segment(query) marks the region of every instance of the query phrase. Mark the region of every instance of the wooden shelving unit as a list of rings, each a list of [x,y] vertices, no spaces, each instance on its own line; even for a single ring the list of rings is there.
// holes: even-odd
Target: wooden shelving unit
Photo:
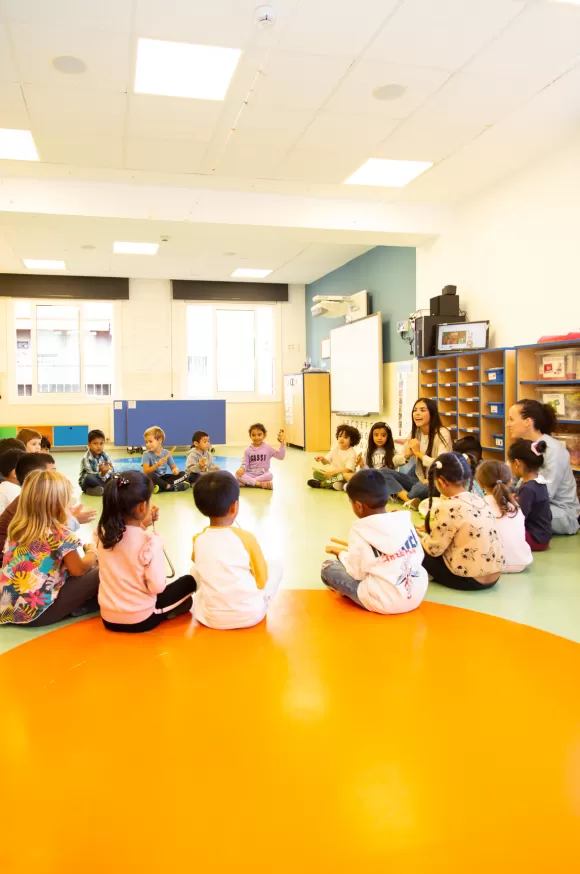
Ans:
[[[482,444],[484,458],[504,458],[508,440],[506,429],[507,414],[510,406],[515,402],[515,349],[494,349],[481,352],[467,352],[456,355],[439,355],[419,360],[419,392],[421,396],[432,398],[437,402],[443,424],[449,429],[454,440],[469,434],[476,436]]]
[[[541,378],[538,363],[538,354],[558,357],[563,350],[572,349],[576,351],[577,368],[580,368],[580,342],[561,341],[562,342],[523,346],[516,349],[516,369],[517,399],[532,398],[542,402],[553,401],[557,407],[559,422],[557,436],[565,442],[571,454],[571,463],[578,481],[580,477],[580,379],[551,379]]]

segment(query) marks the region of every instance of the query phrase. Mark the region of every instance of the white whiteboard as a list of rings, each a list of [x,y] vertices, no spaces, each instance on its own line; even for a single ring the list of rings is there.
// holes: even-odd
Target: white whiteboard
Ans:
[[[383,365],[382,342],[382,315],[378,313],[332,330],[330,334],[331,348],[331,412],[342,413],[380,413],[383,407]]]

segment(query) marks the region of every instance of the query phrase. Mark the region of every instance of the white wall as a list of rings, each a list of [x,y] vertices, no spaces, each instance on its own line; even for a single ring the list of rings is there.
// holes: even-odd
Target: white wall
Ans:
[[[429,307],[429,298],[439,293],[446,284],[456,284],[469,319],[491,319],[491,344],[502,347],[536,342],[543,334],[556,334],[580,329],[580,138],[566,148],[558,151],[469,202],[458,211],[453,227],[429,248],[417,250],[418,307]]]
[[[156,400],[186,397],[187,365],[185,322],[183,301],[172,301],[170,280],[138,280],[130,280],[130,299],[117,304],[114,329],[119,339],[117,350],[120,362],[115,394],[119,398],[142,400]],[[62,404],[34,404],[10,402],[8,349],[12,329],[9,300],[0,298],[0,425],[84,424],[100,428],[112,439],[112,403]],[[305,358],[305,289],[303,285],[290,285],[289,303],[278,304],[281,310],[281,323],[279,340],[280,374],[300,369]],[[247,428],[253,421],[262,421],[271,433],[283,426],[282,381],[280,375],[279,400],[271,402],[227,403],[227,440],[228,444],[244,444],[247,440]]]

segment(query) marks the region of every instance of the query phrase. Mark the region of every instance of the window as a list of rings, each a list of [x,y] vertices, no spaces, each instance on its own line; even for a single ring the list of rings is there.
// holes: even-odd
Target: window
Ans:
[[[260,396],[274,396],[275,335],[276,325],[274,306],[245,307],[230,305],[217,306],[191,305],[187,309],[188,396],[194,398],[228,394]]]
[[[18,397],[34,397],[38,395],[81,395],[111,397],[113,390],[114,358],[113,341],[113,303],[52,304],[17,301],[15,307],[16,355],[16,387]]]

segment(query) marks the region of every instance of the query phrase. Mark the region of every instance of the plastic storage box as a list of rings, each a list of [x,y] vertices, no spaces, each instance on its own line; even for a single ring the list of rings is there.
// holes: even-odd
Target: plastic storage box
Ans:
[[[563,349],[553,349],[536,353],[538,369],[538,379],[545,380],[574,380],[580,378],[580,349],[572,348],[567,348]]]
[[[494,368],[485,370],[486,376],[486,382],[494,382],[498,384],[504,384],[504,367],[500,368]]]
[[[576,420],[580,420],[580,385],[576,386],[565,386],[555,387],[551,392],[543,388],[537,388],[536,393],[538,400],[542,403],[547,403],[553,405],[560,419]]]
[[[570,455],[571,464],[576,467],[580,467],[580,434],[573,434],[557,433],[553,436],[564,444]]]
[[[494,439],[494,443],[495,447],[504,449],[504,436],[499,434],[492,434],[492,438]]]
[[[486,406],[488,407],[488,414],[495,416],[504,416],[504,403],[487,402]]]

